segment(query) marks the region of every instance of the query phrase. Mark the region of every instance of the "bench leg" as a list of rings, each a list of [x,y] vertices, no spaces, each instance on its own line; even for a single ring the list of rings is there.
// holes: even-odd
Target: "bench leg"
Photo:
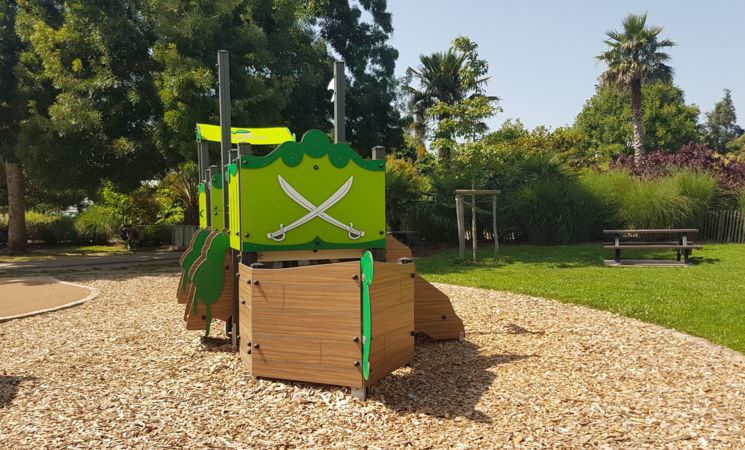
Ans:
[[[687,265],[689,262],[689,258],[691,250],[687,249],[686,248],[684,255],[684,261]]]
[[[615,261],[619,261],[621,256],[621,250],[619,249],[614,249],[614,259]]]
[[[681,251],[679,248],[676,252],[676,259],[678,262],[681,261]]]

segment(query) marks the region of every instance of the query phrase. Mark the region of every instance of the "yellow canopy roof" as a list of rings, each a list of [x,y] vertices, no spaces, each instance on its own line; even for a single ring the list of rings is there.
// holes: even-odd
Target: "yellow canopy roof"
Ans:
[[[295,137],[287,127],[274,127],[270,128],[231,128],[231,144],[246,143],[256,145],[278,145],[288,141],[295,141]],[[220,126],[216,125],[203,124],[197,123],[196,128],[196,138],[198,142],[203,140],[213,142],[221,142],[221,136]]]

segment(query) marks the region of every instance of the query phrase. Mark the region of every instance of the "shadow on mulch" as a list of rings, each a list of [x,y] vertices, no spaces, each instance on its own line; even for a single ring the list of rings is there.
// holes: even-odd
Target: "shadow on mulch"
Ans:
[[[26,381],[34,380],[37,378],[28,376],[22,377],[14,376],[0,375],[0,408],[8,407],[10,405],[17,395],[20,384]]]
[[[509,354],[484,355],[478,346],[468,341],[462,342],[455,341],[437,342],[418,336],[416,346],[414,362],[410,371],[402,374],[392,374],[382,380],[378,386],[372,388],[372,399],[378,400],[398,413],[420,413],[439,418],[465,417],[470,420],[483,423],[492,423],[492,418],[475,409],[483,394],[488,391],[497,376],[491,369],[503,364],[508,364],[536,356]]]
[[[236,349],[233,349],[231,340],[227,338],[211,337],[202,336],[200,340],[202,347],[202,349],[208,352],[227,353],[236,353]]]

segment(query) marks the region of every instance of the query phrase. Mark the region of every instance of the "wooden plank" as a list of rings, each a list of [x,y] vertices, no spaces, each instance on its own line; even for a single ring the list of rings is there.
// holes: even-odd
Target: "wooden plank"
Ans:
[[[463,323],[454,310],[448,297],[438,289],[422,278],[416,274],[415,283],[415,332],[425,334],[434,339],[454,339],[459,338],[464,331]]]
[[[243,283],[243,287],[251,289],[251,327],[252,339],[251,358],[252,372],[254,376],[331,384],[362,388],[361,368],[354,365],[355,361],[360,362],[361,354],[359,339],[361,332],[360,288],[359,261],[350,262],[279,269],[251,269],[250,273],[252,284]]]
[[[258,252],[258,261],[263,262],[298,261],[309,260],[329,260],[352,259],[359,259],[362,257],[363,249],[331,249],[329,250],[300,250],[284,251]]]
[[[456,213],[458,234],[459,248],[459,254],[460,258],[463,258],[465,253],[465,233],[464,214],[463,199],[461,195],[456,195]]]
[[[701,249],[704,247],[701,245],[692,245],[670,244],[652,244],[632,245],[628,245],[624,243],[618,245],[604,245],[603,247],[607,249],[671,249]]]
[[[350,387],[357,389],[361,389],[363,385],[361,369],[354,366],[343,369],[327,365],[309,365],[290,362],[273,362],[270,364],[262,364],[257,361],[261,361],[254,356],[252,375],[256,377],[301,381]]]
[[[619,230],[603,230],[603,234],[629,234],[633,233],[644,234],[651,234],[678,233],[696,233],[700,230],[696,229],[621,229]]]
[[[396,263],[398,259],[404,257],[409,258],[413,258],[412,252],[409,247],[402,243],[397,239],[390,234],[386,236],[386,261],[392,263]]]
[[[499,190],[490,190],[468,189],[455,189],[455,193],[459,195],[498,195],[502,192]]]
[[[374,280],[370,287],[372,333],[371,350],[369,359],[371,375],[367,381],[370,386],[399,367],[409,363],[413,357],[414,345],[414,279],[411,275],[415,272],[413,264],[396,264],[375,262],[374,267]]]

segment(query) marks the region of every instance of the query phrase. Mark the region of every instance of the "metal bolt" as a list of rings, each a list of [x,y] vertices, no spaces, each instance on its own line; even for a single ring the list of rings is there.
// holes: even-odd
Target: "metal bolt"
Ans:
[[[359,278],[360,277],[356,274],[355,273],[352,277],[353,280],[358,280]]]
[[[255,285],[259,285],[259,280],[254,280],[253,283]]]
[[[245,300],[241,300],[241,304],[246,304],[246,301]]]
[[[352,342],[359,342],[359,340],[360,340],[358,336],[354,336],[352,340],[354,341]]]
[[[446,321],[447,317],[446,315],[442,315],[441,317],[444,321],[445,319]]]
[[[260,346],[257,342],[257,344],[255,344],[254,343],[253,348],[258,349],[260,348]]]
[[[411,273],[410,276],[411,278],[415,278],[416,274],[415,273]]]
[[[358,361],[354,361],[353,365],[356,367],[359,367],[360,366],[360,362]]]

